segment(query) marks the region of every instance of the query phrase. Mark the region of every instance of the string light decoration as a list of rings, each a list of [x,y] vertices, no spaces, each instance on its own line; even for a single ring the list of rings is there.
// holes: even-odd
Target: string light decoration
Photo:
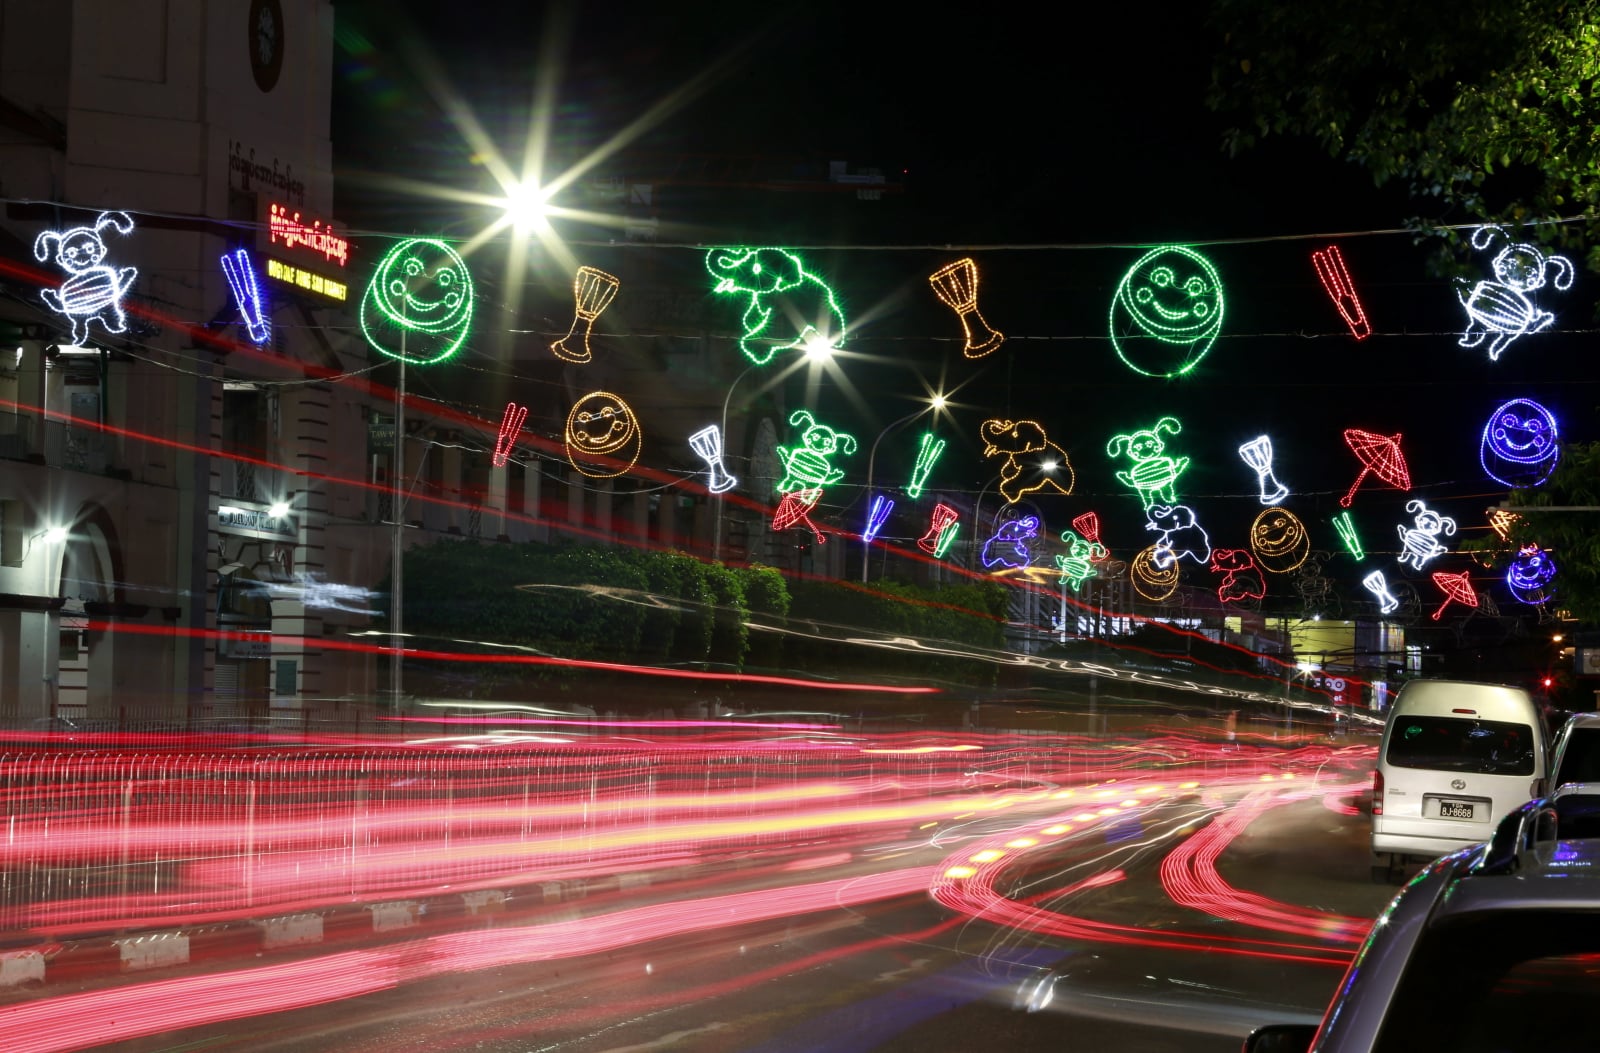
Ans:
[[[810,519],[810,512],[816,507],[822,495],[822,488],[814,487],[785,494],[774,512],[773,529],[780,532],[802,524],[811,530],[818,544],[825,544],[827,535]]]
[[[254,266],[246,249],[240,248],[221,257],[221,266],[235,302],[251,341],[258,346],[266,344],[271,338],[270,324]]]
[[[1408,466],[1400,447],[1401,435],[1385,436],[1357,429],[1346,429],[1343,434],[1346,443],[1362,465],[1362,470],[1348,491],[1340,500],[1341,507],[1349,508],[1358,489],[1369,473],[1396,489],[1409,490],[1411,486]]]
[[[875,497],[871,505],[867,519],[866,528],[862,535],[863,542],[870,544],[875,540],[895,505],[894,501],[882,495]]]
[[[713,494],[724,493],[737,485],[737,478],[732,476],[726,469],[723,462],[724,453],[723,436],[719,426],[713,423],[690,435],[688,440],[692,450],[706,463],[709,474],[708,491]]]
[[[1110,334],[1114,349],[1125,364],[1142,375],[1171,378],[1188,374],[1209,351],[1221,329],[1225,304],[1220,277],[1211,262],[1191,248],[1173,245],[1156,248],[1138,259],[1124,274],[1113,297],[1110,312]]]
[[[1067,546],[1067,553],[1054,556],[1054,562],[1060,573],[1057,584],[1068,584],[1075,593],[1080,591],[1082,583],[1087,579],[1098,575],[1097,562],[1105,559],[1108,553],[1104,546],[1094,541],[1081,537],[1072,530],[1064,530],[1059,537]]]
[[[1004,521],[982,547],[980,557],[985,568],[992,570],[997,566],[1015,569],[1031,565],[1035,557],[1028,542],[1038,537],[1041,525],[1038,516],[1024,516]]]
[[[968,257],[945,266],[929,276],[929,281],[938,298],[957,314],[963,326],[965,337],[963,352],[966,357],[974,359],[983,357],[998,349],[1005,339],[1003,334],[991,328],[978,310],[978,288],[979,274],[976,262]]]
[[[1527,544],[1520,547],[1507,569],[1506,580],[1509,591],[1519,601],[1525,604],[1536,606],[1547,602],[1553,594],[1552,584],[1558,568],[1550,553],[1543,551],[1538,544]]]
[[[1363,586],[1378,600],[1380,613],[1385,614],[1391,614],[1401,606],[1400,601],[1392,592],[1384,574],[1379,570],[1373,570],[1362,579]]]
[[[492,463],[494,467],[501,467],[506,464],[520,434],[529,412],[528,407],[509,402],[505,408],[492,455]]]
[[[1366,555],[1350,512],[1344,511],[1331,518],[1335,529],[1348,553],[1357,561],[1365,560]]]
[[[1049,441],[1043,426],[1034,420],[1016,421],[1004,419],[989,419],[980,426],[980,436],[985,444],[984,457],[1005,456],[1000,471],[1000,492],[1008,503],[1016,503],[1024,497],[1048,487],[1063,495],[1070,494],[1075,484],[1075,473],[1064,449]]]
[[[591,361],[593,357],[590,342],[593,325],[600,315],[615,297],[620,287],[619,279],[596,268],[582,265],[575,274],[574,285],[575,315],[566,335],[550,345],[551,351],[559,358],[570,363],[581,364]],[[582,328],[581,348],[575,339],[581,322]]]
[[[1465,572],[1454,573],[1444,572],[1433,572],[1431,576],[1433,581],[1445,594],[1445,600],[1431,615],[1432,620],[1439,621],[1450,602],[1455,602],[1476,609],[1479,605],[1479,599],[1471,586],[1469,574]]]
[[[1488,349],[1490,361],[1496,361],[1511,343],[1522,336],[1544,330],[1554,323],[1554,313],[1538,309],[1528,294],[1544,288],[1547,283],[1560,292],[1571,288],[1576,274],[1572,261],[1563,256],[1547,256],[1533,244],[1513,242],[1502,228],[1493,225],[1477,228],[1470,237],[1473,248],[1487,251],[1498,239],[1506,242],[1493,259],[1491,266],[1495,281],[1479,281],[1470,291],[1456,291],[1467,317],[1467,326],[1458,343],[1462,348],[1477,348],[1492,333]]]
[[[1165,568],[1176,561],[1187,558],[1203,566],[1210,560],[1212,549],[1207,533],[1198,525],[1194,511],[1186,505],[1153,505],[1148,510],[1148,520],[1145,526],[1146,530],[1159,532],[1160,536],[1153,546],[1155,566]]]
[[[1448,536],[1456,534],[1457,524],[1453,518],[1440,515],[1427,507],[1425,501],[1413,500],[1406,504],[1406,511],[1415,513],[1413,526],[1408,528],[1402,524],[1396,526],[1401,545],[1401,552],[1397,562],[1410,565],[1417,571],[1422,571],[1426,563],[1448,552],[1448,548],[1438,541],[1440,534]]]
[[[1187,457],[1175,458],[1165,455],[1166,445],[1161,434],[1177,435],[1182,431],[1181,423],[1174,417],[1162,417],[1149,429],[1116,435],[1108,443],[1105,453],[1114,460],[1125,454],[1132,465],[1132,470],[1115,472],[1116,478],[1138,494],[1146,511],[1158,502],[1170,505],[1177,503],[1175,483],[1191,462]]]
[[[1273,448],[1269,436],[1262,435],[1238,447],[1239,454],[1246,464],[1257,473],[1260,504],[1268,506],[1276,505],[1290,493],[1289,489],[1275,478],[1273,466]]]
[[[1310,551],[1310,538],[1304,523],[1289,509],[1274,506],[1259,513],[1249,530],[1249,543],[1257,565],[1263,570],[1272,573],[1289,573],[1298,569],[1308,558]]]
[[[858,447],[855,437],[817,422],[809,411],[801,409],[793,412],[789,418],[790,425],[804,428],[798,445],[790,447],[778,446],[777,453],[785,468],[786,475],[777,485],[778,492],[785,493],[808,488],[822,488],[844,478],[844,470],[831,464],[833,456],[854,454]]]
[[[96,321],[109,333],[121,334],[128,329],[122,299],[131,288],[139,272],[133,267],[116,268],[103,263],[109,251],[100,234],[108,228],[126,237],[134,228],[134,221],[125,211],[108,211],[99,214],[93,225],[40,232],[33,245],[34,256],[41,262],[49,259],[54,245],[54,263],[69,275],[57,289],[41,289],[40,296],[50,309],[65,316],[70,324],[72,344],[83,346],[89,343],[89,324]]]
[[[918,547],[931,555],[942,558],[952,542],[958,527],[959,513],[953,508],[943,503],[938,503],[932,511],[929,528],[917,542]]]
[[[707,252],[706,267],[715,280],[714,294],[744,293],[749,297],[742,319],[741,351],[756,365],[766,365],[779,350],[798,349],[812,354],[841,347],[845,337],[845,320],[833,290],[817,276],[807,271],[799,256],[779,248],[716,248]]]
[[[1371,334],[1372,330],[1338,245],[1334,244],[1322,250],[1313,251],[1311,257],[1314,268],[1327,294],[1357,341],[1365,340]]]
[[[1155,602],[1164,601],[1176,591],[1180,580],[1180,568],[1175,560],[1164,566],[1156,563],[1157,546],[1151,545],[1136,554],[1130,564],[1130,579],[1134,587],[1145,599]]]
[[[469,331],[474,307],[473,283],[467,265],[455,249],[439,240],[418,238],[398,242],[378,264],[360,305],[359,320],[368,343],[381,354],[413,364],[426,365],[448,360],[459,350]]]
[[[1511,529],[1523,518],[1508,509],[1495,508],[1488,510],[1488,522],[1491,528],[1502,542],[1509,542]]]
[[[1099,562],[1109,557],[1109,552],[1101,542],[1101,528],[1097,514],[1093,511],[1087,511],[1072,519],[1071,523],[1075,531],[1088,541],[1096,544],[1099,555],[1091,557],[1095,562]]]
[[[567,417],[564,435],[566,457],[570,464],[581,473],[592,478],[610,478],[625,474],[636,462],[642,449],[642,433],[633,410],[620,396],[604,391],[596,391],[584,396],[575,403]]]
[[[1557,423],[1552,412],[1539,403],[1525,399],[1513,399],[1498,407],[1485,423],[1480,446],[1480,462],[1490,478],[1510,488],[1536,487],[1546,481],[1559,462],[1560,450]]]
[[[1210,567],[1213,573],[1222,573],[1224,577],[1217,590],[1218,599],[1225,603],[1238,603],[1263,600],[1266,593],[1265,581],[1250,553],[1241,549],[1216,549],[1211,554]]]
[[[933,432],[926,432],[921,438],[919,451],[909,484],[906,488],[907,495],[914,499],[920,497],[923,491],[928,477],[946,446],[945,440],[935,438]]]

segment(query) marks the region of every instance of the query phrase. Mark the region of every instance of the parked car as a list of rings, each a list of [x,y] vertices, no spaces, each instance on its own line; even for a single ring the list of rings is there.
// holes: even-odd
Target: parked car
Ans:
[[[1600,986],[1600,836],[1600,785],[1579,784],[1517,808],[1500,823],[1491,841],[1438,859],[1423,869],[1378,917],[1319,1023],[1279,1024],[1257,1029],[1244,1042],[1245,1053],[1383,1053],[1449,1050],[1453,1053],[1594,1050],[1593,1005]]]
[[[1568,783],[1600,783],[1600,713],[1578,713],[1569,717],[1558,730],[1552,745],[1549,786],[1556,788]]]
[[[1373,779],[1371,851],[1373,880],[1390,880],[1407,858],[1430,859],[1486,840],[1498,821],[1516,807],[1545,791],[1546,731],[1536,704],[1527,690],[1510,686],[1443,680],[1414,680],[1403,686],[1388,714]]]

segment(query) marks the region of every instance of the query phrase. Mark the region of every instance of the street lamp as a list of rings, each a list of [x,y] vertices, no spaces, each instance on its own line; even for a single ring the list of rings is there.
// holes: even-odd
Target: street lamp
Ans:
[[[869,456],[866,491],[869,502],[871,501],[876,451],[880,442],[891,431],[903,424],[931,410],[936,413],[943,410],[946,404],[946,398],[941,394],[936,394],[929,401],[928,405],[915,410],[892,422],[879,433],[870,449]],[[868,572],[872,542],[863,537],[862,583],[866,584],[868,580]]]

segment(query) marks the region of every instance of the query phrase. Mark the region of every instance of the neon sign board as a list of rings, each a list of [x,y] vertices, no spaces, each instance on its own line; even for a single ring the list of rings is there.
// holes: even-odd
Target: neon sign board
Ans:
[[[350,243],[347,238],[334,232],[332,224],[315,218],[308,224],[303,221],[301,212],[292,210],[287,206],[272,201],[269,205],[267,225],[269,247],[280,245],[286,250],[304,249],[342,267],[348,266]]]
[[[348,299],[348,287],[345,283],[268,256],[266,260],[266,276],[313,294],[342,303]]]

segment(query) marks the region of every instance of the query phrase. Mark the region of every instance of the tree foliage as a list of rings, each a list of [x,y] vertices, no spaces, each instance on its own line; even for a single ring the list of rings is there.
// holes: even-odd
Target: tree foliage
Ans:
[[[1600,442],[1567,445],[1561,461],[1549,481],[1536,490],[1513,491],[1508,502],[1514,509],[1524,509],[1510,531],[1510,551],[1523,544],[1535,543],[1551,553],[1559,571],[1554,581],[1556,607],[1570,611],[1579,621],[1600,622]],[[1577,507],[1596,511],[1539,511],[1551,507]]]
[[[1240,122],[1225,134],[1225,148],[1236,154],[1271,136],[1312,136],[1332,155],[1365,167],[1379,185],[1397,181],[1419,202],[1433,202],[1433,220],[1412,220],[1420,230],[1441,222],[1547,223],[1581,214],[1587,219],[1541,230],[1538,237],[1565,245],[1592,244],[1587,264],[1600,271],[1600,138],[1593,131],[1600,119],[1600,3],[1553,0],[1461,0],[1448,4],[1354,0],[1335,6],[1283,3],[1279,0],[1216,0],[1211,18],[1222,39],[1207,100],[1212,108]]]

